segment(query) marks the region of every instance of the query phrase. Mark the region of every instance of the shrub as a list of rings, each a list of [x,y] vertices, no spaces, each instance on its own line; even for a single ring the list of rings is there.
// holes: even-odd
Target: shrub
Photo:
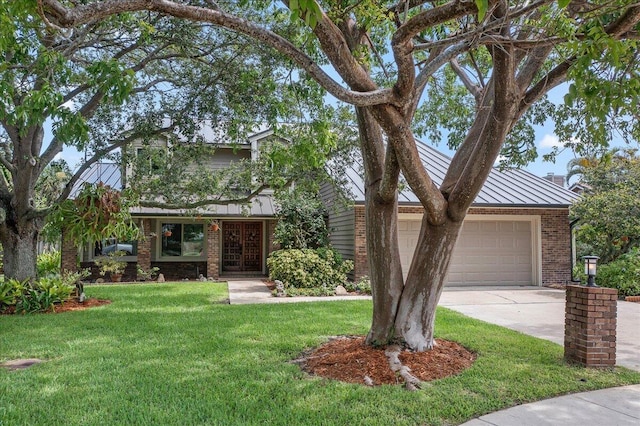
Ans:
[[[8,306],[15,306],[16,313],[30,313],[52,311],[55,304],[64,302],[69,299],[75,287],[75,283],[84,277],[88,275],[87,271],[72,273],[66,273],[62,276],[58,275],[49,275],[32,282],[27,279],[21,282],[15,279],[11,279],[0,281],[0,311],[4,311]]]
[[[13,279],[6,280],[0,281],[0,312],[4,311],[8,307],[16,304],[20,295],[24,292],[25,284]]]
[[[299,194],[291,194],[289,198],[279,200],[279,206],[277,215],[278,219],[274,234],[276,242],[280,244],[283,249],[297,249],[316,248],[324,246],[328,243],[328,232],[324,215],[326,211],[320,200],[311,195]]]
[[[368,276],[363,276],[356,282],[347,282],[345,285],[345,289],[350,292],[356,292],[362,294],[366,294],[371,295],[371,285],[370,280]]]
[[[300,293],[314,293],[311,295],[326,295],[333,294],[336,287],[346,282],[346,274],[353,269],[353,262],[349,260],[343,261],[340,255],[333,249],[323,248],[319,249],[288,249],[276,251],[269,256],[267,263],[270,273],[270,279],[283,281],[287,295],[303,295]],[[305,288],[309,291],[297,291]]]
[[[640,295],[640,249],[636,248],[631,251],[621,256],[615,261],[599,266],[596,281],[597,284],[604,287],[617,288],[620,297]]]
[[[21,283],[23,290],[16,302],[16,313],[31,313],[52,311],[56,303],[61,303],[68,299],[74,289],[74,286],[66,283],[60,276],[41,277],[38,281],[34,282]]]
[[[45,252],[37,256],[37,275],[41,277],[54,274],[58,274],[60,270],[61,258],[61,252],[54,250],[55,251]]]

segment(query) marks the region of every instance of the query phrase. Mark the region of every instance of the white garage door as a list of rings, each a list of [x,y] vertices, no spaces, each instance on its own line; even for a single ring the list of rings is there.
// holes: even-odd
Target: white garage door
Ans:
[[[448,285],[533,285],[532,223],[528,221],[476,220],[466,220],[455,248],[448,278]],[[420,226],[420,220],[399,220],[399,237],[400,253],[403,271],[406,276],[417,242],[417,237]]]

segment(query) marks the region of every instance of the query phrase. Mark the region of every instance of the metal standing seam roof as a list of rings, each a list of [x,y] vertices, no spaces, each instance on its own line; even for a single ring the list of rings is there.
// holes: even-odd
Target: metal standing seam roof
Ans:
[[[524,170],[516,169],[501,171],[495,167],[490,173],[483,187],[471,206],[502,207],[568,207],[577,198],[576,194],[541,177],[536,176]],[[440,187],[451,161],[451,158],[425,143],[419,142],[417,146],[419,154],[425,167],[436,185]],[[364,185],[362,164],[356,161],[355,165],[347,171],[347,177],[350,182],[350,189],[354,197],[355,202],[364,202]],[[398,199],[399,203],[414,204],[420,202],[407,185],[406,189],[401,192]]]

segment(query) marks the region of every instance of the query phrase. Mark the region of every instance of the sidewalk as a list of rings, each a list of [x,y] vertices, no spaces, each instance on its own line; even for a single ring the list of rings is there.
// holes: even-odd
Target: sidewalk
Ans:
[[[491,289],[467,288],[445,289],[440,300],[440,305],[474,318],[516,330],[526,334],[552,341],[562,345],[564,338],[564,291],[535,287],[506,288],[500,287]],[[588,426],[605,425],[609,426],[640,425],[640,384],[569,395],[517,406],[485,415],[467,422],[462,426],[557,426]],[[640,304],[620,301],[618,305],[617,338],[617,364],[640,372]],[[263,303],[288,303],[297,302],[371,299],[365,296],[275,298],[262,280],[228,280],[230,304]]]

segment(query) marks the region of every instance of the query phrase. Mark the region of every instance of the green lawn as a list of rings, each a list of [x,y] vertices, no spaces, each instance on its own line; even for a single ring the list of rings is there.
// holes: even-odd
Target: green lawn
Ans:
[[[640,374],[621,369],[605,372],[565,366],[560,346],[471,319],[442,308],[438,313],[437,336],[458,341],[479,355],[475,365],[463,374],[431,383],[415,393],[391,385],[373,388],[308,377],[289,361],[305,349],[316,345],[334,335],[366,333],[370,320],[371,303],[366,301],[233,306],[216,303],[228,296],[224,283],[180,283],[157,285],[93,286],[85,288],[89,296],[112,299],[113,304],[89,310],[50,315],[0,316],[0,362],[17,358],[43,358],[49,361],[22,371],[0,370],[0,425],[122,425],[263,424],[288,425],[391,425],[458,424],[473,417],[513,405],[562,394],[640,382]]]

